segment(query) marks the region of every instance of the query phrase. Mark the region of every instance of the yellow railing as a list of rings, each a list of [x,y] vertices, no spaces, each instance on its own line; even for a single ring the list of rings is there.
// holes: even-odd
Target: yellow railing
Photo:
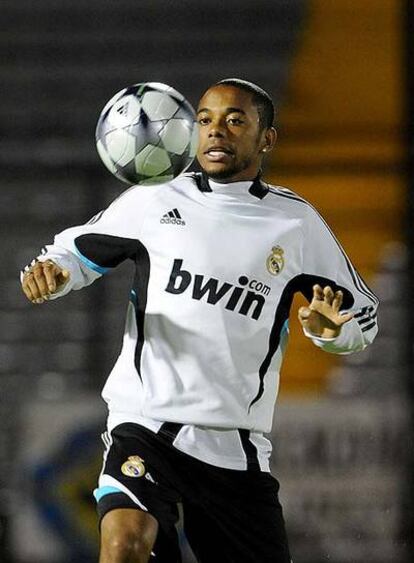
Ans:
[[[403,238],[404,179],[402,172],[402,88],[401,3],[397,0],[365,0],[361,1],[349,0],[313,0],[292,71],[285,105],[280,110],[282,130],[278,147],[275,151],[268,176],[272,183],[286,185],[314,204],[332,227],[353,262],[368,283],[372,283],[380,265],[385,243]],[[290,344],[282,373],[282,393],[312,395],[325,392],[329,372],[341,359],[318,351],[302,334],[295,319],[301,299],[295,301],[292,311]]]

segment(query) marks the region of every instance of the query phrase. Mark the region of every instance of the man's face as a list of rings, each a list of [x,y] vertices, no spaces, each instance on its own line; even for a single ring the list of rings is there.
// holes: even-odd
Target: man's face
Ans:
[[[265,131],[261,131],[259,125],[259,115],[256,107],[253,103],[251,94],[232,86],[223,85],[210,88],[201,98],[197,115],[199,127],[199,145],[197,153],[197,158],[202,169],[213,179],[218,181],[233,182],[253,179],[258,173],[262,158],[262,149],[265,143]]]

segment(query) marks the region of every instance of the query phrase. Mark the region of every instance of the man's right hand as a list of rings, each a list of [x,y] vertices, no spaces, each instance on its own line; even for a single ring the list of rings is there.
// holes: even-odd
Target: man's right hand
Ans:
[[[21,282],[23,291],[28,299],[33,303],[42,303],[48,300],[50,295],[57,292],[66,284],[69,279],[70,275],[68,271],[61,268],[51,260],[47,260],[43,262],[36,261],[24,271]]]

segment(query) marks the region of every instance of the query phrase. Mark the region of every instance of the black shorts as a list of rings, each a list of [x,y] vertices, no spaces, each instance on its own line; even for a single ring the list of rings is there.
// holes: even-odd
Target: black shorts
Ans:
[[[95,493],[98,503],[98,512],[100,519],[112,509],[125,508],[147,509],[159,522],[159,531],[153,551],[156,563],[179,563],[181,559],[176,525],[178,521],[178,504],[182,504],[183,528],[187,539],[199,563],[212,563],[216,561],[223,563],[291,563],[281,506],[278,499],[279,484],[269,473],[258,471],[242,471],[219,468],[196,459],[174,448],[166,435],[162,436],[136,424],[129,423],[120,425],[111,432],[112,442],[107,452],[102,474],[113,478],[108,480],[113,486],[101,486]],[[125,487],[132,495],[125,494]],[[118,490],[117,483],[122,484]]]

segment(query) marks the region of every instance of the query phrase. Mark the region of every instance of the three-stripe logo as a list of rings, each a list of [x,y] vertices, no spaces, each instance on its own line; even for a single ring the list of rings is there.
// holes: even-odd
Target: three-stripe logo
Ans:
[[[183,220],[177,208],[174,208],[168,212],[163,215],[160,220],[161,225],[162,224],[174,224],[183,226],[187,223]]]
[[[376,325],[376,318],[377,316],[376,311],[376,307],[372,306],[367,306],[360,309],[354,316],[361,328],[362,332],[365,332],[372,328]]]

